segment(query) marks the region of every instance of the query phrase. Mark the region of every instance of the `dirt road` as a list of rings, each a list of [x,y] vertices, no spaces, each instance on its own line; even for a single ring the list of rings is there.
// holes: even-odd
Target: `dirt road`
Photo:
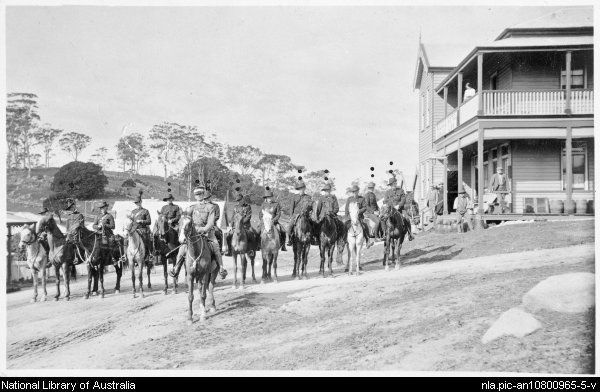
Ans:
[[[109,294],[104,298],[83,299],[83,278],[75,283],[73,300],[29,304],[29,289],[8,295],[8,368],[74,368],[261,369],[487,371],[581,373],[593,371],[594,313],[572,315],[544,312],[535,315],[545,327],[524,339],[505,337],[484,346],[479,339],[502,312],[519,304],[524,293],[547,276],[574,271],[594,271],[594,245],[589,243],[557,248],[461,259],[453,248],[433,245],[422,237],[409,245],[405,267],[387,272],[382,270],[380,244],[365,252],[365,272],[359,277],[346,277],[341,266],[335,266],[335,278],[316,278],[318,251],[311,249],[311,280],[290,281],[290,252],[281,257],[280,284],[248,285],[244,290],[231,288],[231,277],[220,282],[215,292],[218,311],[203,323],[197,320],[191,327],[185,323],[186,293],[163,295],[160,274],[151,275],[155,289],[143,299],[131,299],[129,278],[125,279],[121,294],[113,295],[111,275],[108,279]],[[49,296],[53,295],[54,287],[49,285]]]

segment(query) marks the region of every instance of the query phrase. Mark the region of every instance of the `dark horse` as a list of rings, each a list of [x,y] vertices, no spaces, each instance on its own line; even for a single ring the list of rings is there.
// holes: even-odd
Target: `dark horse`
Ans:
[[[399,270],[400,264],[400,255],[402,244],[410,226],[410,221],[406,218],[392,206],[383,206],[381,213],[381,221],[385,223],[384,242],[384,249],[383,264],[385,267],[385,271],[389,269],[387,258],[390,257],[390,261],[395,262],[395,268]]]
[[[185,262],[188,273],[186,277],[188,286],[188,324],[192,325],[193,317],[193,313],[192,306],[194,297],[193,293],[194,289],[194,282],[197,280],[199,284],[199,293],[201,298],[200,309],[200,317],[203,321],[206,316],[206,295],[207,288],[210,295],[209,304],[209,312],[216,311],[214,296],[214,289],[216,277],[219,271],[219,266],[212,254],[208,241],[205,235],[197,233],[191,218],[187,216],[183,216],[180,221],[179,226],[179,234],[178,238],[180,243],[186,243],[186,258]]]
[[[319,248],[321,260],[319,274],[324,277],[325,275],[325,262],[327,258],[329,276],[333,277],[332,263],[334,250],[340,234],[340,230],[337,223],[337,217],[329,214],[327,214],[317,223],[318,227]]]
[[[259,247],[259,242],[260,240],[252,228],[248,229],[243,225],[243,216],[239,214],[234,215],[233,230],[231,241],[231,245],[234,264],[233,283],[233,288],[237,288],[237,256],[240,255],[242,271],[242,276],[241,287],[244,289],[245,285],[247,266],[247,255],[250,260],[252,271],[252,282],[256,284],[254,265],[255,263],[256,251]]]
[[[86,264],[88,279],[88,288],[84,298],[88,299],[90,295],[92,286],[92,281],[95,274],[98,274],[101,291],[101,297],[104,298],[105,291],[104,288],[104,258],[100,257],[101,239],[101,233],[87,229],[85,226],[81,226],[68,233],[68,238],[72,240],[75,244],[74,248],[78,258]]]
[[[56,291],[55,300],[58,301],[60,294],[60,271],[62,270],[66,288],[65,299],[68,301],[70,297],[70,288],[69,281],[70,277],[69,270],[75,257],[73,244],[67,242],[66,237],[59,228],[54,219],[51,215],[45,215],[37,222],[36,234],[45,233],[49,247],[48,262],[54,266],[56,279]]]
[[[174,228],[168,223],[168,219],[159,210],[158,217],[154,224],[152,236],[153,252],[158,264],[162,264],[163,268],[164,282],[164,288],[163,293],[167,295],[168,287],[168,274],[167,270],[168,264],[174,265],[177,257],[177,252],[172,251],[179,247],[178,234],[175,228]],[[174,288],[173,293],[177,293],[177,286],[178,278],[173,276],[173,284]]]
[[[120,294],[120,283],[124,267],[127,263],[127,260],[125,256],[124,242],[124,238],[117,234],[113,236],[113,241],[103,241],[100,247],[100,256],[103,260],[102,263],[105,268],[111,264],[115,267],[116,277],[115,294]],[[99,273],[97,271],[93,271],[93,292],[97,294],[98,288]]]
[[[308,209],[302,212],[298,217],[294,226],[292,242],[293,242],[294,262],[294,267],[292,275],[292,278],[301,279],[308,279],[306,268],[310,246],[313,234],[313,224],[310,219],[310,210]]]

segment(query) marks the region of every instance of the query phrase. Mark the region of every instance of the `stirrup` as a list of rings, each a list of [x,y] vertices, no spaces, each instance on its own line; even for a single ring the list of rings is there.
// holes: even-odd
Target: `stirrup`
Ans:
[[[228,273],[223,267],[219,273],[221,277],[221,279],[225,279],[226,275],[227,276]]]

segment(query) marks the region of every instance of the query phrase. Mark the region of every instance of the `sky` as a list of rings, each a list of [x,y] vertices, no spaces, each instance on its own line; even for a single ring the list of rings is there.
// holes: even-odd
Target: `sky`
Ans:
[[[418,93],[412,89],[420,34],[424,43],[475,45],[493,40],[504,28],[551,12],[562,7],[420,7],[416,6],[368,7],[115,7],[89,6],[33,7],[9,6],[6,10],[6,84],[8,92],[30,92],[38,95],[41,121],[57,128],[84,133],[92,137],[92,145],[84,151],[80,160],[88,160],[96,148],[106,146],[115,157],[116,145],[125,125],[145,135],[156,124],[167,121],[196,126],[200,129],[216,133],[222,142],[240,145],[253,144],[268,153],[289,155],[295,163],[306,166],[308,170],[329,170],[336,181],[338,196],[355,179],[370,180],[370,167],[374,166],[377,183],[385,180],[390,161],[409,178],[414,174],[418,161]],[[69,155],[57,149],[50,163],[56,167],[70,161]],[[158,163],[143,167],[143,174],[163,174]]]

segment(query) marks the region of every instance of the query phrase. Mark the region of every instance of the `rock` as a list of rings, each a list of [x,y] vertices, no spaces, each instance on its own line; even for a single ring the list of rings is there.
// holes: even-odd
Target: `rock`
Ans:
[[[570,273],[552,276],[540,282],[524,295],[523,300],[523,304],[529,311],[534,312],[543,309],[566,313],[578,313],[583,312],[595,305],[595,277],[593,273],[583,272],[577,273]]]
[[[484,345],[500,337],[509,335],[521,338],[532,333],[542,327],[541,323],[530,314],[526,312],[520,307],[514,307],[503,313],[494,323],[483,336],[481,340]]]

